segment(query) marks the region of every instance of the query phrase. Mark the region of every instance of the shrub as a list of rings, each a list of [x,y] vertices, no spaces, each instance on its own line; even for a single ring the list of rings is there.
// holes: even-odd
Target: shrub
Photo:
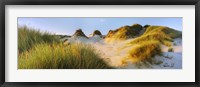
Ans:
[[[174,43],[172,44],[175,46],[178,44]]]
[[[99,30],[95,30],[93,33],[93,37],[95,35],[102,35],[100,31]]]
[[[169,47],[168,50],[168,52],[174,52],[174,51],[173,47]]]
[[[129,51],[128,59],[129,57],[132,61],[133,63],[137,62],[135,63],[140,62],[144,62],[148,61],[151,62],[151,58],[155,56],[155,55],[159,55],[161,54],[161,50],[160,43],[158,41],[152,40],[150,41],[145,41],[141,43],[140,44],[135,46],[134,48],[133,46],[133,49]]]
[[[65,45],[61,43],[54,43],[52,44],[44,43],[42,44],[38,44],[36,45],[29,51],[24,52],[20,55],[19,56],[18,64],[19,64],[18,68],[21,69],[108,69],[113,67],[108,66],[106,62],[101,58],[96,50],[89,45],[85,45],[80,43],[68,45]]]
[[[144,25],[144,27],[145,29],[149,27],[151,25]]]
[[[138,24],[134,24],[130,27],[133,29],[138,32],[142,30],[143,29],[142,25]]]
[[[26,51],[33,47],[35,44],[44,43],[48,43],[59,42],[59,41],[56,37],[55,35],[51,35],[50,33],[46,32],[42,33],[38,30],[34,30],[33,28],[29,28],[25,26],[21,26],[23,27],[18,27],[18,49],[19,53]]]

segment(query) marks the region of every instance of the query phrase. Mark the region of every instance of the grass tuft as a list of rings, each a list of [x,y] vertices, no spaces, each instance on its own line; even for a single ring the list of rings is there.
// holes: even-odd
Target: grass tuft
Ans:
[[[108,69],[112,67],[108,66],[106,62],[102,59],[101,58],[96,50],[89,45],[78,43],[70,45],[65,45],[61,43],[60,44],[56,43],[50,44],[45,43],[43,44],[37,44],[34,48],[29,51],[22,53],[19,57],[19,69]]]
[[[151,62],[151,58],[158,54],[161,54],[161,50],[160,43],[158,41],[152,40],[151,41],[147,41],[143,42],[138,45],[137,45],[130,50],[129,53],[128,58],[132,60],[133,63],[143,62],[147,61]]]
[[[51,35],[50,33],[46,32],[42,33],[38,30],[34,30],[33,28],[30,28],[26,26],[21,26],[23,27],[18,27],[18,49],[19,53],[26,51],[33,47],[35,44],[44,43],[48,43],[59,42],[59,41],[56,37],[55,35]]]
[[[168,50],[168,52],[174,52],[174,51],[173,47],[169,47]]]
[[[182,37],[182,35],[180,31],[177,31],[173,29],[167,27],[161,26],[151,26],[147,27],[147,28],[143,35],[137,38],[130,42],[130,44],[139,44],[144,41],[155,40],[160,42],[160,43],[169,47],[172,46],[173,39],[175,38]]]
[[[128,58],[132,60],[132,61],[137,63],[140,62],[147,62],[152,63],[154,62],[152,58],[156,55],[160,55],[161,53],[161,49],[160,45],[162,45],[162,44],[167,46],[170,47],[172,46],[173,39],[180,37],[182,37],[182,35],[180,31],[177,31],[173,29],[167,27],[161,26],[147,26],[145,31],[141,36],[136,38],[128,43],[130,45],[137,46],[133,48],[129,53],[129,54]],[[173,51],[173,49],[169,49],[169,51]]]
[[[18,28],[18,52],[19,50],[18,59],[18,68],[21,69],[107,69],[112,68],[100,57],[98,52],[93,48],[89,45],[86,45],[82,43],[76,43],[68,45],[63,44],[55,35],[45,32],[46,33],[41,33],[41,32],[25,26]]]

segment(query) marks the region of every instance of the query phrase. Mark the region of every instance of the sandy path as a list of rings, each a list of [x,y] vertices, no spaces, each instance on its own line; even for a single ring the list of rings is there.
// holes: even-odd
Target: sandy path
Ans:
[[[131,46],[123,48],[123,45],[128,41],[121,41],[123,42],[118,42],[111,44],[107,43],[101,44],[98,43],[92,44],[95,48],[101,52],[101,56],[104,58],[108,58],[110,61],[110,65],[118,67],[121,66],[121,62],[122,58],[123,58],[127,55],[128,51],[132,48]]]

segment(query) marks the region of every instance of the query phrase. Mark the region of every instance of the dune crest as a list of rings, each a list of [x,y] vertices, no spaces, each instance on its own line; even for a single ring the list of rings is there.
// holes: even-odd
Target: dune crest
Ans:
[[[139,24],[135,24],[131,26],[129,26],[127,25],[119,28],[115,30],[110,30],[106,36],[105,39],[106,42],[111,43],[116,42],[114,41],[119,41],[128,39],[133,38],[138,36],[141,30],[143,30],[143,27]]]

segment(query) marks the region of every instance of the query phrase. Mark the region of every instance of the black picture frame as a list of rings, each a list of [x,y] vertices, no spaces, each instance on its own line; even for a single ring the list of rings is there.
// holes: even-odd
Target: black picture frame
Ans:
[[[89,87],[95,87],[93,86],[100,87],[108,87],[112,86],[121,87],[147,87],[161,87],[159,86],[166,87],[198,87],[200,86],[199,79],[199,68],[200,64],[199,55],[199,42],[200,18],[200,0],[2,0],[0,3],[1,3],[0,8],[1,8],[0,17],[1,22],[0,25],[1,26],[0,33],[0,50],[1,48],[0,57],[0,83],[1,87],[35,87],[33,86],[42,87],[82,87],[80,86]],[[195,82],[5,82],[5,74],[6,76],[5,69],[5,20],[5,16],[6,18],[5,11],[5,6],[8,5],[195,5],[195,45],[196,43],[195,50]]]

